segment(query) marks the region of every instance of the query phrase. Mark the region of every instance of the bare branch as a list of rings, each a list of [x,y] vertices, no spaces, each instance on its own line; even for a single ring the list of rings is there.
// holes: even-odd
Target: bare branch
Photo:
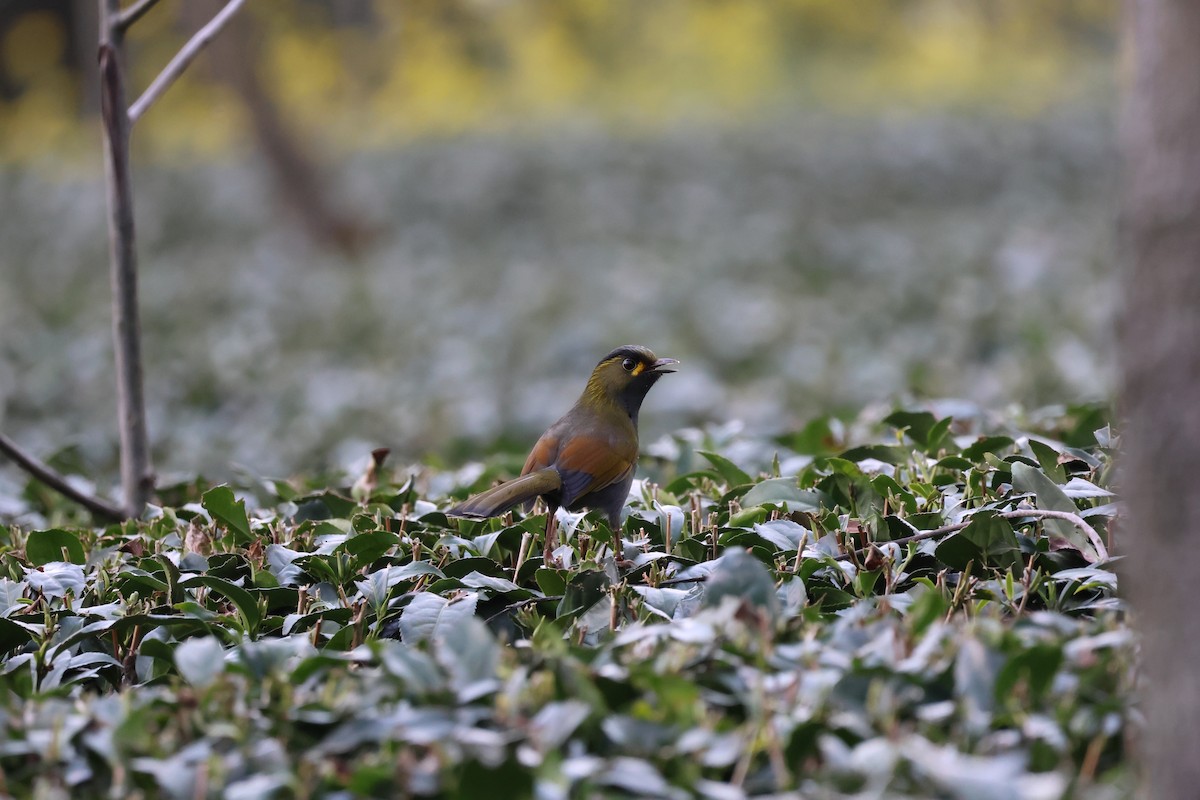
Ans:
[[[230,0],[227,4],[202,28],[188,41],[129,109],[128,115],[131,124],[137,121],[155,101],[159,99],[166,91],[182,74],[199,53],[221,30],[244,4],[246,0]]]
[[[118,29],[122,31],[126,30],[134,24],[154,6],[157,4],[158,0],[140,0],[133,5],[123,10],[111,24]]]
[[[36,479],[59,493],[83,506],[98,516],[113,521],[119,521],[125,518],[123,510],[98,498],[88,495],[74,487],[61,475],[39,460],[24,451],[14,442],[0,432],[0,452]]]

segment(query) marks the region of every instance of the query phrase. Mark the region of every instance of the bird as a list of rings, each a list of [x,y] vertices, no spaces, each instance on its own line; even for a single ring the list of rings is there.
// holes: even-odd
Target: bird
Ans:
[[[622,510],[632,484],[638,457],[638,415],[646,394],[664,374],[675,372],[676,358],[658,358],[649,348],[628,344],[611,350],[595,367],[583,391],[573,407],[545,431],[532,448],[520,476],[471,497],[447,511],[448,516],[477,519],[497,516],[522,503],[527,506],[540,496],[549,507],[545,546],[545,562],[551,563],[555,546],[555,513],[560,506],[572,511],[584,508],[598,509],[604,514],[612,531],[619,531]]]

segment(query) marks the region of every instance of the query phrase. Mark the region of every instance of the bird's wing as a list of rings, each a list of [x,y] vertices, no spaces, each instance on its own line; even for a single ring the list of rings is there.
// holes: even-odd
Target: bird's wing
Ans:
[[[578,434],[571,437],[558,448],[557,456],[553,464],[559,471],[562,481],[562,506],[569,507],[577,500],[593,492],[601,490],[626,477],[635,466],[638,452],[636,441],[615,441],[613,437],[590,434]]]
[[[527,458],[521,473],[525,475],[555,465],[560,448],[560,438],[556,433],[556,425],[544,433],[535,444]]]

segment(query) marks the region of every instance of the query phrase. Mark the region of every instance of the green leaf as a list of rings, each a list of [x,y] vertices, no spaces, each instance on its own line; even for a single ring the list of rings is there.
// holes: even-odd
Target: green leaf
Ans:
[[[839,458],[856,463],[869,459],[873,459],[894,465],[904,464],[908,462],[910,455],[905,449],[896,446],[877,444],[854,447],[841,453]]]
[[[20,605],[26,588],[24,583],[20,581],[10,580],[6,578],[0,578],[0,616],[5,616]]]
[[[775,546],[778,550],[784,552],[797,550],[801,541],[807,539],[810,543],[814,538],[808,530],[799,524],[789,519],[779,519],[754,525],[754,531],[759,537]]]
[[[883,422],[903,432],[926,453],[937,449],[949,428],[953,418],[948,417],[940,421],[931,413],[924,411],[919,412],[897,411],[885,418]]]
[[[360,569],[381,557],[398,543],[398,535],[380,530],[375,530],[351,536],[335,548],[334,554],[345,553],[352,556],[355,569]]]
[[[184,588],[191,588],[202,586],[227,598],[239,611],[248,634],[253,638],[262,620],[261,614],[256,597],[248,591],[225,580],[207,575],[205,576],[195,576],[182,580],[179,585]]]
[[[769,504],[780,506],[786,504],[789,511],[817,511],[820,506],[820,495],[816,491],[800,489],[796,477],[782,477],[762,481],[752,487],[741,499],[740,504],[745,508]]]
[[[500,650],[495,638],[482,621],[472,616],[459,620],[455,624],[437,626],[434,633],[435,651],[437,658],[451,675],[453,685],[460,690],[481,682],[495,679]]]
[[[442,673],[438,668],[431,655],[406,643],[382,641],[368,643],[378,648],[380,663],[386,673],[398,679],[404,684],[408,694],[422,694],[441,690],[445,683]]]
[[[296,656],[304,652],[311,652],[311,646],[306,637],[291,637],[287,638],[267,638],[257,641],[244,641],[238,644],[233,651],[236,657],[235,663],[248,675],[260,680],[270,675],[282,673],[285,666]]]
[[[726,551],[717,561],[705,584],[705,593],[703,603],[706,607],[717,607],[725,597],[737,597],[764,611],[771,620],[778,616],[779,606],[774,579],[759,560],[741,548],[734,548]]]
[[[231,488],[225,484],[211,489],[202,495],[201,504],[215,520],[224,525],[233,535],[236,542],[240,544],[248,544],[255,539],[249,524],[244,501],[236,499]]]
[[[845,476],[854,479],[859,479],[864,477],[864,473],[857,463],[859,459],[855,460],[841,457],[828,457],[819,460],[819,464],[834,474]]]
[[[180,602],[184,599],[179,584],[181,574],[178,568],[171,560],[164,555],[160,555],[155,560],[163,567],[163,573],[167,583],[167,587],[168,603],[174,603]]]
[[[835,449],[842,433],[842,423],[834,417],[820,417],[810,421],[799,431],[779,437],[778,441],[798,453],[810,455],[827,455]]]
[[[348,518],[358,507],[357,502],[349,497],[331,490],[327,490],[322,492],[295,498],[293,502],[299,507],[295,517],[296,521],[313,520],[321,520],[331,518]]]
[[[452,560],[443,567],[443,571],[447,577],[461,578],[473,571],[483,574],[503,578],[507,575],[502,565],[493,559],[481,557],[468,557]]]
[[[968,459],[958,456],[945,456],[938,460],[935,466],[942,469],[946,469],[954,471],[961,471],[969,469],[973,466],[973,462]]]
[[[1056,484],[1063,484],[1066,480],[1066,472],[1063,466],[1059,462],[1059,452],[1047,444],[1036,439],[1030,438],[1028,444],[1044,473]]]
[[[138,655],[156,659],[163,661],[169,664],[175,664],[175,652],[177,645],[172,644],[157,638],[147,637],[143,639],[138,648]]]
[[[996,679],[995,694],[997,703],[1004,703],[1011,697],[1018,681],[1024,680],[1029,687],[1033,704],[1040,703],[1052,684],[1054,678],[1063,662],[1063,651],[1061,646],[1050,643],[1037,643],[1011,657],[1004,665]]]
[[[354,617],[354,610],[346,607],[337,607],[324,609],[304,614],[290,614],[286,616],[281,627],[281,634],[286,635],[307,631],[319,620],[324,621],[328,620],[341,625],[347,624]]]
[[[752,483],[752,478],[738,467],[731,461],[723,456],[709,451],[699,450],[697,452],[711,463],[725,481],[729,487],[740,486]]]
[[[968,563],[973,562],[977,565],[985,565],[1002,570],[1019,567],[1021,561],[1019,544],[1010,523],[989,509],[973,515],[967,527],[941,541],[934,550],[938,560],[954,569],[961,570],[966,569]]]
[[[966,728],[972,735],[980,735],[987,730],[991,722],[996,696],[996,679],[999,668],[1000,656],[977,639],[965,637],[960,644],[954,667],[955,692]]]
[[[555,596],[562,595],[566,587],[566,571],[557,570],[541,566],[536,571],[534,577],[537,584],[544,594],[548,596]]]
[[[501,595],[516,595],[519,599],[532,596],[532,593],[509,580],[481,574],[473,570],[461,579],[462,585],[469,588],[480,589],[486,589]]]
[[[570,699],[559,702],[551,702],[541,708],[529,722],[530,736],[534,745],[543,753],[555,751],[563,745],[580,725],[591,715],[591,709],[589,705],[577,699]]]
[[[870,484],[881,497],[889,497],[899,502],[906,512],[910,514],[918,513],[920,507],[914,494],[898,484],[893,478],[887,475],[880,474],[870,480]]]
[[[742,528],[751,526],[759,522],[766,520],[769,514],[768,509],[763,506],[754,506],[756,507],[744,508],[729,518],[729,526]]]
[[[420,592],[413,596],[409,604],[405,607],[400,620],[400,630],[403,641],[412,644],[429,640],[439,633],[444,626],[451,626],[462,624],[464,620],[474,616],[478,598],[477,593],[470,593],[463,597],[451,601],[430,592]]]
[[[477,553],[482,557],[491,557],[493,548],[495,548],[498,542],[503,546],[515,551],[519,546],[524,531],[518,524],[510,527],[477,536],[472,540]]]
[[[953,417],[946,417],[937,421],[927,434],[924,447],[927,453],[933,454],[940,450],[949,449],[958,450],[953,444],[949,431],[953,423]]]
[[[402,567],[387,567],[367,573],[364,580],[354,582],[357,589],[373,610],[383,613],[385,604],[392,593],[392,587],[415,574],[421,574],[421,571],[410,569],[411,563]],[[424,564],[424,562],[413,562],[419,564]]]
[[[916,598],[910,606],[907,613],[914,633],[919,635],[925,632],[928,627],[936,621],[944,618],[949,608],[949,604],[946,598],[930,584],[918,584],[910,593],[915,594]]]
[[[26,544],[26,557],[32,565],[39,566],[52,562],[68,562],[83,565],[86,561],[86,554],[77,534],[61,529],[50,529],[30,532]]]
[[[7,618],[0,618],[0,653],[6,653],[31,641],[34,633],[25,626]]]
[[[999,454],[1013,446],[1014,442],[1009,436],[989,436],[980,438],[962,451],[961,456],[976,463],[982,461],[986,453]]]
[[[634,796],[647,797],[672,797],[671,787],[658,770],[650,761],[626,756],[614,758],[611,763],[612,767],[604,771],[599,777],[601,783],[621,790]]]
[[[563,598],[557,607],[556,616],[560,619],[574,616],[587,610],[606,595],[608,588],[612,583],[608,575],[602,571],[586,571],[575,574],[568,582],[563,592]]]
[[[179,644],[174,651],[175,664],[180,674],[189,684],[198,689],[204,689],[211,685],[225,669],[224,648],[215,637],[207,636],[188,639]]]
[[[86,579],[83,571],[80,566],[66,562],[49,562],[36,569],[32,570],[27,574],[25,579],[30,587],[50,597],[60,598],[65,596],[68,592],[79,598],[86,588]]]
[[[1036,498],[1038,507],[1044,509],[1075,514],[1079,514],[1079,509],[1063,490],[1040,470],[1020,462],[1014,462],[1012,466],[1013,484],[1016,491],[1032,493]],[[1086,534],[1072,523],[1066,520],[1048,518],[1043,520],[1045,527],[1059,537],[1066,540],[1093,563],[1100,557]]]
[[[475,759],[470,760],[457,770],[457,785],[449,797],[453,800],[473,800],[484,797],[494,800],[519,800],[535,796],[534,772],[524,767],[514,757],[494,765],[487,764]],[[393,788],[393,772],[389,770],[386,776],[387,780],[375,795],[379,796]]]

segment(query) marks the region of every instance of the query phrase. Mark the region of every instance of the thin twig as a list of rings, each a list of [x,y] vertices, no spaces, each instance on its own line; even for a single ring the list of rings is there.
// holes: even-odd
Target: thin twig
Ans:
[[[528,556],[533,535],[532,533],[525,531],[522,535],[518,554],[514,571],[514,576],[525,561]]]
[[[125,515],[121,509],[100,499],[87,494],[75,488],[61,475],[42,462],[24,451],[14,442],[5,435],[0,434],[0,452],[39,481],[63,495],[85,507],[96,515],[112,521],[124,520]]]
[[[145,91],[130,107],[128,112],[130,123],[135,123],[146,111],[182,74],[199,53],[221,30],[244,4],[246,0],[230,0],[221,10],[185,44]]]
[[[658,582],[654,588],[669,587],[689,583],[701,583],[707,581],[708,574],[692,577],[678,577],[665,579]]]
[[[1109,556],[1103,542],[1094,529],[1079,515],[1068,512],[1038,509],[1026,509],[1006,512],[997,512],[997,516],[1006,519],[1013,519],[1027,517],[1061,519],[1072,523],[1086,534],[1096,550],[1100,559],[1107,559]],[[963,529],[970,524],[969,520],[963,522],[921,532],[910,536],[879,543],[880,544],[905,544],[933,538]],[[835,556],[836,561],[850,560],[855,554],[865,554],[870,548],[865,548]]]
[[[562,602],[563,595],[553,596],[531,597],[507,605],[499,611],[486,619],[486,622],[490,622],[507,613],[515,611],[527,606],[545,602]]]
[[[124,31],[137,22],[148,11],[157,4],[158,0],[140,0],[122,11],[112,24],[120,30]]]

